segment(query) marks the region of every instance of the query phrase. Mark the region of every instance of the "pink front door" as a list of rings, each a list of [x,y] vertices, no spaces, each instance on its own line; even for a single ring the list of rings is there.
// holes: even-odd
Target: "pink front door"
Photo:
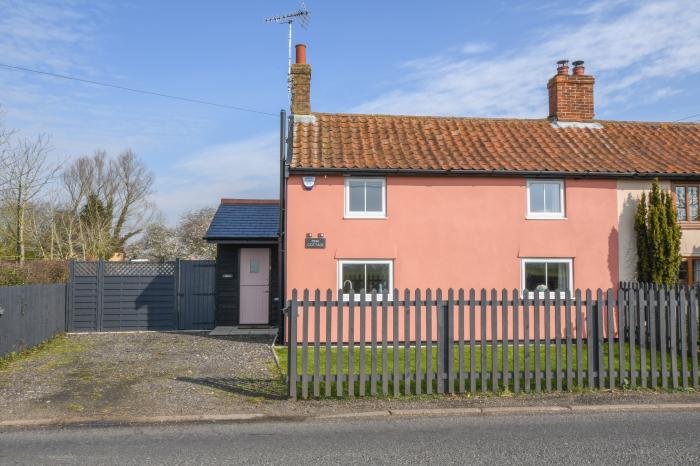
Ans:
[[[269,288],[270,266],[270,250],[266,248],[242,248],[240,254],[240,312],[239,323],[243,325],[258,324],[269,324]]]

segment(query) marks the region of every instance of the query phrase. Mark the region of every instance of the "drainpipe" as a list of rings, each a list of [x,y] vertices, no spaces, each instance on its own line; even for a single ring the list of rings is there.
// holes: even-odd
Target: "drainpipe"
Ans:
[[[279,175],[280,179],[279,192],[279,225],[278,248],[278,282],[279,328],[280,342],[284,342],[284,316],[283,311],[286,305],[285,287],[286,269],[285,257],[286,253],[286,179],[286,159],[285,155],[286,143],[286,112],[283,108],[280,112],[280,158]]]

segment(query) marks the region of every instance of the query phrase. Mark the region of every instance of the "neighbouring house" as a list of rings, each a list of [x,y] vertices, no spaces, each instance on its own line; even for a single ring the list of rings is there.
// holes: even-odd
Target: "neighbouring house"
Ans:
[[[216,289],[215,316],[215,326],[222,327],[255,326],[276,327],[280,320],[278,251],[279,223],[280,213],[278,200],[242,199],[222,199],[204,239],[217,244],[215,291]]]
[[[296,63],[292,65],[292,99],[287,158],[285,238],[286,297],[293,289],[376,290],[442,288],[575,289],[616,288],[620,282],[635,279],[636,257],[633,217],[638,200],[655,178],[677,195],[678,216],[682,229],[683,280],[700,282],[700,220],[697,194],[700,188],[700,124],[594,120],[594,77],[586,74],[583,62],[575,62],[571,73],[567,61],[559,61],[556,73],[548,82],[549,112],[545,119],[516,119],[314,113],[311,107],[311,67],[306,62],[305,46],[297,45]]]

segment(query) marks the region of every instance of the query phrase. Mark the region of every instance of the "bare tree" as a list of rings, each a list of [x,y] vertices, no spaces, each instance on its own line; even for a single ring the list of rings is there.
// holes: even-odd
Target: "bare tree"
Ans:
[[[15,252],[18,260],[23,263],[25,259],[25,247],[26,214],[28,205],[36,199],[54,177],[59,169],[59,165],[49,158],[50,148],[48,136],[42,134],[33,139],[23,139],[14,144],[8,143],[3,152],[0,169],[0,184],[3,202],[10,207],[13,216]]]
[[[163,224],[162,220],[149,224],[138,240],[129,245],[127,255],[131,258],[147,258],[153,260],[170,260],[178,258],[197,259],[211,259],[215,257],[216,247],[203,239],[215,212],[215,208],[205,207],[200,209],[191,211],[182,215],[177,225],[171,228]]]
[[[76,160],[64,171],[62,179],[67,195],[67,210],[69,214],[64,220],[68,245],[71,257],[76,253],[76,244],[80,244],[80,248],[83,258],[109,256],[112,252],[123,251],[126,242],[143,231],[144,226],[148,224],[154,210],[150,197],[153,191],[154,177],[144,164],[131,150],[127,150],[114,159],[110,159],[104,151],[98,151],[91,157],[82,157]],[[108,221],[104,222],[103,215],[109,215]],[[95,215],[101,218],[97,221]]]

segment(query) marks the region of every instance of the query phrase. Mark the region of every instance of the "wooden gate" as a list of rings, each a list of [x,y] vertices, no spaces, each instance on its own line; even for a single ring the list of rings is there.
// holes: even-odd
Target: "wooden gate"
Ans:
[[[70,266],[70,276],[68,290],[68,331],[108,331],[202,329],[213,328],[214,318],[214,261],[175,261],[158,263],[137,262],[73,261]]]

